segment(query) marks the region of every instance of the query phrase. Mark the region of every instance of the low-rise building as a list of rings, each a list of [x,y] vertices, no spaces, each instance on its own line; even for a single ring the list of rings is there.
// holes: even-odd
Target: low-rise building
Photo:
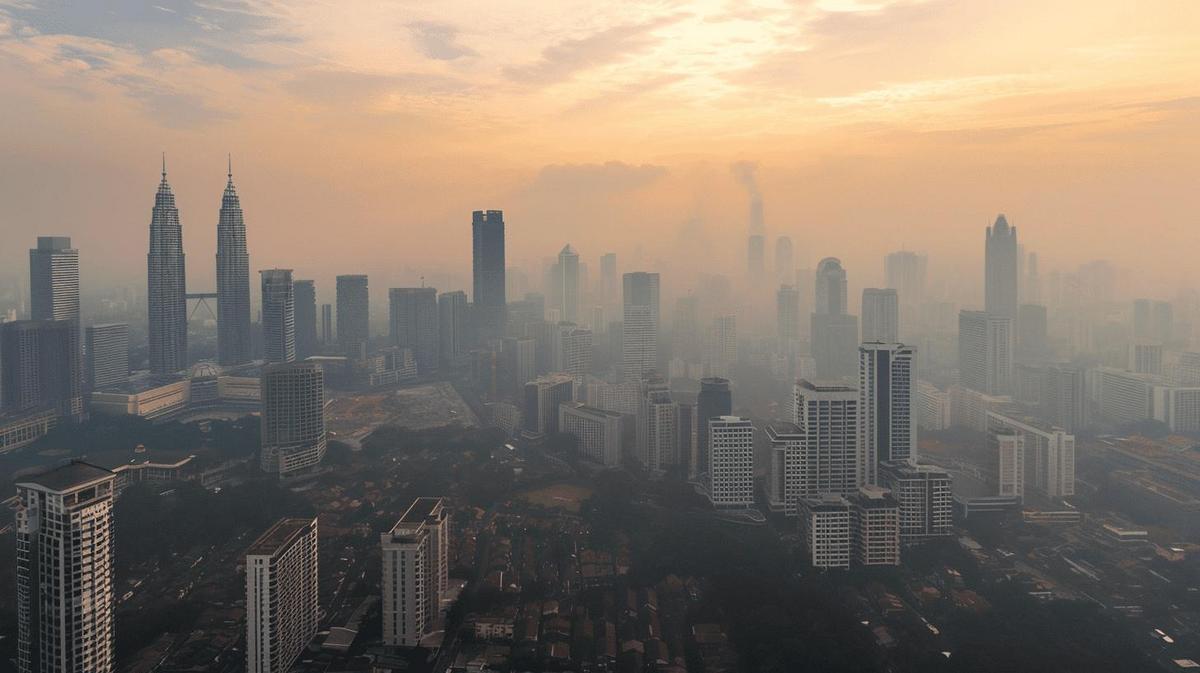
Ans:
[[[813,567],[826,568],[849,568],[852,554],[851,505],[847,499],[839,495],[826,493],[814,497],[804,498],[799,501],[802,531],[808,561]]]

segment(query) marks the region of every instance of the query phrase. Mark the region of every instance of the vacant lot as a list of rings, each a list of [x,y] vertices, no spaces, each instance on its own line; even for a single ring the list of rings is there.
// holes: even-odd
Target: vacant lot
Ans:
[[[466,427],[478,427],[478,420],[450,383],[439,382],[375,393],[350,394],[337,397],[329,404],[326,415],[330,438],[358,447],[361,440],[380,425],[389,424],[416,430],[435,428],[456,424]]]
[[[518,498],[532,504],[543,506],[549,508],[559,508],[571,513],[578,513],[582,502],[592,495],[592,490],[586,487],[567,484],[557,484],[519,494]]]

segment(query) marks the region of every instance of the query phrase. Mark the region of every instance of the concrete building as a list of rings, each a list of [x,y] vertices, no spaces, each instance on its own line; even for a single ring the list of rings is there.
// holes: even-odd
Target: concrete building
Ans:
[[[800,299],[799,293],[795,285],[785,285],[780,286],[776,295],[776,309],[777,335],[781,343],[796,341],[800,338]]]
[[[636,381],[657,368],[659,325],[659,273],[634,272],[623,274],[623,304],[622,349],[623,372],[626,380]]]
[[[43,321],[64,320],[72,321],[78,326],[80,319],[80,283],[78,250],[71,247],[71,238],[59,236],[38,236],[37,247],[29,250],[30,260],[30,319]]]
[[[167,374],[177,372],[187,368],[187,311],[185,265],[180,219],[174,196],[168,183],[164,160],[162,176],[155,199],[150,226],[148,265],[148,289],[147,293],[149,356],[151,374]]]
[[[501,386],[515,396],[523,393],[525,385],[536,378],[536,340],[531,337],[523,337],[517,338],[507,337],[502,341],[501,364],[501,378],[505,383]]]
[[[353,358],[360,358],[370,339],[368,277],[364,275],[338,275],[336,279],[337,330],[337,340],[343,354]]]
[[[1200,432],[1200,387],[1155,386],[1153,393],[1153,401],[1154,419],[1166,424],[1172,432],[1183,433],[1195,433]]]
[[[177,375],[151,375],[128,378],[125,383],[111,386],[91,392],[89,396],[89,407],[94,414],[135,416],[152,420],[168,418],[185,410],[191,401],[191,379]]]
[[[1013,497],[1023,504],[1025,491],[1025,451],[1023,434],[1007,428],[997,428],[989,433],[989,441],[991,449],[997,457],[998,465],[998,495],[1004,497]]]
[[[895,343],[900,340],[900,318],[899,301],[897,291],[892,289],[865,288],[862,294],[861,322],[862,326],[861,342]]]
[[[1013,318],[976,311],[961,311],[959,315],[959,381],[961,385],[989,395],[1003,395],[1011,393],[1013,373]]]
[[[749,418],[730,416],[722,416],[708,419],[709,431],[709,464],[706,472],[708,476],[707,495],[714,507],[721,509],[747,509],[754,506],[754,427]]]
[[[919,541],[930,538],[952,535],[953,498],[950,473],[943,469],[929,465],[917,465],[901,461],[882,464],[880,472],[880,485],[890,490],[899,506],[900,518],[900,540],[906,543]]]
[[[672,398],[668,384],[659,377],[650,376],[642,379],[640,404],[636,421],[636,429],[638,458],[644,468],[653,475],[661,475],[671,467],[681,464],[679,445],[679,406]]]
[[[856,387],[833,383],[810,382],[802,379],[795,384],[793,395],[794,421],[804,439],[806,450],[804,465],[808,465],[799,478],[802,497],[820,493],[853,495],[865,481],[865,461],[860,438],[860,400]]]
[[[986,229],[985,254],[985,311],[993,316],[1009,318],[1011,324],[1016,321],[1018,316],[1018,278],[1019,268],[1017,234],[1016,228],[1009,225],[1005,216],[1000,214],[994,224]],[[984,390],[990,393],[997,392],[992,390]]]
[[[1150,418],[1154,416],[1153,401],[1154,386],[1159,382],[1155,377],[1107,367],[1100,367],[1091,371],[1091,388],[1101,420],[1110,424],[1121,425],[1132,423]]]
[[[560,340],[561,366],[557,369],[572,376],[578,381],[582,381],[584,376],[591,372],[592,366],[593,344],[594,339],[592,330],[573,326],[560,331]]]
[[[535,436],[545,436],[559,432],[559,407],[561,403],[574,401],[575,397],[574,389],[575,383],[574,378],[566,374],[556,373],[540,377],[525,384],[524,389],[525,393],[524,406],[525,433]]]
[[[85,331],[86,371],[85,377],[89,390],[96,390],[128,383],[130,375],[129,352],[129,325],[125,323],[110,323],[88,326]]]
[[[450,532],[449,527],[450,516],[442,498],[423,497],[416,500],[389,531],[381,535],[382,559],[382,591],[383,641],[386,646],[416,647],[431,630],[439,613],[442,598],[447,589]]]
[[[389,293],[389,331],[392,346],[412,349],[420,376],[427,376],[437,371],[439,364],[439,333],[437,291],[431,287],[415,287],[411,288],[390,288]]]
[[[858,317],[848,314],[846,273],[837,258],[825,258],[819,263],[815,277],[815,310],[810,320],[811,338],[811,352],[816,361],[818,378],[826,379],[854,379],[857,371],[857,346],[859,342]]]
[[[507,322],[505,272],[505,224],[502,210],[479,210],[472,213],[472,262],[473,284],[471,297],[476,325],[478,329],[477,343],[484,344],[490,339],[499,339],[504,335]]]
[[[1044,424],[1034,419],[990,411],[988,415],[989,429],[993,431],[1002,430],[1017,432],[1024,437],[1025,464],[1033,470],[1033,486],[1046,496],[1052,498],[1061,498],[1075,495],[1075,436],[1061,429]]]
[[[859,492],[848,498],[851,506],[851,534],[853,541],[853,558],[856,563],[863,566],[900,565],[900,505],[892,496],[889,490],[873,485],[864,485]]]
[[[230,166],[220,208],[217,230],[216,274],[218,313],[218,363],[224,366],[240,364],[254,360],[251,328],[251,314],[249,264],[244,218],[238,195],[232,181],[232,171]]]
[[[852,554],[851,505],[844,496],[826,493],[814,497],[804,498],[799,501],[799,508],[801,519],[801,533],[804,543],[806,558],[811,566],[819,568],[849,568]]]
[[[74,462],[17,481],[18,508],[16,512],[16,562],[17,670],[23,673],[66,673],[70,672],[111,673],[115,668],[114,655],[113,596],[113,472],[86,463]]]
[[[947,392],[950,404],[950,421],[951,427],[964,428],[982,433],[988,431],[987,416],[989,412],[1003,409],[1012,403],[1012,398],[1008,396],[1001,396],[989,395],[982,392],[958,385],[954,385],[949,388]]]
[[[888,254],[885,260],[885,268],[886,286],[897,291],[901,317],[902,337],[907,339],[912,333],[911,328],[915,326],[918,310],[925,302],[925,286],[927,271],[927,258],[924,254],[908,251],[899,251]]]
[[[272,365],[263,370],[261,381],[262,412],[261,417],[261,469],[265,472],[283,477],[319,465],[326,452],[327,443],[324,413],[324,372],[317,363],[307,362]]]
[[[588,459],[606,467],[619,467],[621,460],[621,414],[588,406],[580,402],[571,402],[559,404],[559,428],[561,432],[573,434],[577,439],[579,452]]]
[[[293,284],[296,355],[298,360],[303,360],[309,357],[320,354],[321,350],[318,335],[318,323],[315,284],[313,280],[294,280]]]
[[[915,367],[916,352],[914,348],[897,343],[864,343],[859,348],[860,362],[859,388],[860,438],[863,456],[863,481],[868,484],[878,484],[878,464],[883,461],[915,461],[917,456],[917,424],[913,414],[916,388]]]
[[[725,314],[714,318],[706,340],[705,349],[705,368],[707,377],[729,377],[732,373],[732,368],[736,364],[738,355],[738,336],[736,314]]]
[[[81,374],[78,323],[70,320],[56,321],[15,321],[0,324],[0,411],[19,415],[49,409],[68,419],[79,420],[83,415],[82,378]]]
[[[469,306],[466,293],[462,291],[444,292],[438,296],[438,321],[439,343],[438,352],[441,365],[449,370],[465,366],[468,361],[470,346],[473,341],[470,328]]]
[[[798,516],[798,501],[803,497],[815,494],[810,481],[815,478],[815,466],[808,459],[810,455],[807,451],[808,447],[799,427],[795,423],[777,422],[767,426],[766,432],[770,445],[770,449],[765,488],[769,510],[784,513],[788,516]],[[810,480],[807,492],[804,477]]]
[[[588,404],[593,407],[629,416],[638,416],[641,398],[641,382],[625,381],[614,383],[589,378],[586,385],[586,399]]]
[[[1163,360],[1163,345],[1158,343],[1135,342],[1130,344],[1128,368],[1134,373],[1155,376],[1160,376],[1164,375]]]
[[[1048,319],[1046,306],[1034,304],[1022,304],[1019,308],[1015,344],[1015,360],[1019,362],[1032,363],[1043,362],[1051,356],[1048,334]]]
[[[327,347],[334,343],[334,330],[333,307],[331,304],[325,303],[321,305],[321,344]]]
[[[261,271],[262,307],[262,319],[264,358],[268,363],[286,363],[296,361],[295,310],[292,269],[272,269]]]
[[[248,673],[287,673],[317,633],[320,610],[318,600],[318,519],[295,518],[279,520],[252,544],[245,556],[246,590],[246,665]]]
[[[916,391],[917,423],[921,429],[933,431],[945,430],[951,426],[951,406],[949,394],[926,381],[917,381]]]
[[[575,323],[579,322],[580,316],[579,306],[580,298],[580,272],[579,255],[568,243],[560,251],[554,275],[556,285],[555,294],[559,299],[559,305],[562,320]]]
[[[709,444],[708,435],[708,421],[713,418],[732,415],[732,396],[729,379],[717,377],[709,377],[701,380],[700,391],[697,398],[696,413],[696,438],[697,456],[696,463],[698,467],[697,474],[702,474],[709,464],[708,451]]]

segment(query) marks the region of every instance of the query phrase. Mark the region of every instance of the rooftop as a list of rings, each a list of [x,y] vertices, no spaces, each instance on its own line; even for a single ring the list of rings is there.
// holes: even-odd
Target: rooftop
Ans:
[[[96,482],[114,477],[113,473],[106,469],[80,461],[73,461],[64,465],[50,469],[44,472],[20,479],[17,483],[37,485],[53,491],[64,492]]]
[[[247,552],[247,556],[254,556],[273,555],[288,547],[291,543],[316,525],[316,519],[294,518],[285,518],[277,522],[254,542]]]
[[[443,499],[439,497],[419,497],[412,504],[400,519],[400,523],[418,523],[423,522],[436,513],[443,503]]]

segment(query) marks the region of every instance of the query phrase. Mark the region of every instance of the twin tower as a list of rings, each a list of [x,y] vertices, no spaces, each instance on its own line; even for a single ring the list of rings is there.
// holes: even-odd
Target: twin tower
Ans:
[[[150,369],[153,374],[170,374],[188,367],[187,344],[187,299],[185,259],[179,213],[168,181],[165,160],[152,213],[147,261],[148,279],[148,326]],[[230,163],[218,218],[216,265],[218,316],[218,360],[221,365],[233,365],[251,361],[253,356],[250,310],[249,265],[244,217],[233,181]]]

